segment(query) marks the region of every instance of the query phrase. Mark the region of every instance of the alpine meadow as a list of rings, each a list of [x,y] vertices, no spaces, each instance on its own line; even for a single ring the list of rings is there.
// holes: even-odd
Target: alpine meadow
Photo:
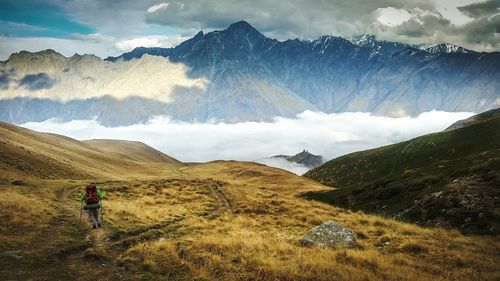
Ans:
[[[327,280],[365,281],[500,280],[500,2],[493,0],[327,1],[211,0],[0,0],[0,280]]]

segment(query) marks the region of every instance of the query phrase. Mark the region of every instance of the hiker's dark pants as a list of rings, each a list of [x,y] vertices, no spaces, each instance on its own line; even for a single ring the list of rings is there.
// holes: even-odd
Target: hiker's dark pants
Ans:
[[[96,208],[94,209],[88,209],[88,215],[89,221],[91,225],[95,226],[99,223],[101,223],[100,208]]]

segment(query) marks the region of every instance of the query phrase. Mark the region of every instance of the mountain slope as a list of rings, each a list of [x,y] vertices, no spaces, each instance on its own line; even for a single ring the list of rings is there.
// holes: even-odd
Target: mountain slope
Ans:
[[[494,109],[482,113],[477,115],[472,116],[466,119],[460,120],[454,123],[447,128],[446,127],[445,131],[452,130],[465,127],[476,124],[482,122],[488,121],[488,120],[497,118],[500,113],[499,114],[500,109]]]
[[[18,124],[31,121],[41,121],[55,117],[62,120],[93,119],[107,126],[127,125],[146,122],[152,116],[165,115],[177,120],[192,121],[222,120],[227,122],[268,121],[277,116],[292,117],[305,110],[322,111],[327,113],[357,111],[369,112],[386,116],[407,116],[433,110],[479,112],[500,106],[500,53],[452,52],[429,52],[404,44],[376,40],[373,36],[366,36],[353,42],[337,36],[322,36],[314,40],[293,40],[279,41],[268,38],[243,20],[223,30],[197,34],[174,48],[137,48],[118,57],[110,57],[103,61],[92,55],[65,57],[50,50],[35,53],[19,52],[0,64],[0,120]]]
[[[455,227],[465,232],[485,234],[500,233],[500,211],[498,203],[500,175],[500,149],[498,139],[500,139],[500,108],[492,111],[480,115],[474,118],[479,121],[471,125],[424,136],[400,143],[371,150],[353,153],[332,160],[308,172],[305,176],[319,181],[336,189],[323,193],[307,193],[306,197],[358,210],[384,214],[426,225],[438,225],[448,227]]]
[[[403,44],[375,40],[374,36],[367,36],[353,43],[341,37],[323,36],[313,41],[289,40],[282,42],[266,38],[246,22],[239,22],[225,30],[196,35],[188,44],[166,50],[161,55],[168,56],[172,61],[184,63],[190,67],[192,77],[205,77],[212,83],[206,92],[217,102],[223,102],[229,93],[245,89],[255,81],[266,81],[294,94],[324,112],[367,111],[383,115],[413,115],[434,109],[450,111],[482,111],[496,107],[500,101],[498,94],[500,66],[500,53],[431,53]],[[150,53],[147,48],[133,51],[135,57],[140,57],[142,53]],[[214,110],[206,113],[216,118],[225,118]],[[242,77],[248,77],[245,84],[238,81]],[[113,62],[119,58],[107,58]],[[265,90],[260,90],[264,94],[268,94]]]
[[[116,155],[120,155],[121,158],[139,162],[157,162],[175,164],[180,164],[181,162],[141,142],[135,141],[116,140],[106,139],[94,139],[90,140],[83,141],[83,143],[99,151]]]
[[[207,82],[205,79],[192,79],[186,76],[187,68],[182,64],[176,64],[163,57],[145,55],[136,60],[118,63],[110,63],[91,55],[65,57],[52,50],[31,53],[25,51],[11,55],[7,61],[0,63],[0,120],[18,124],[33,121],[42,121],[54,117],[66,121],[77,119],[96,120],[106,126],[128,125],[147,121],[152,115],[168,115],[171,110],[171,105],[177,96],[198,96],[203,92]]]
[[[15,179],[30,178],[61,179],[61,178],[86,179],[105,177],[120,178],[132,176],[136,173],[151,174],[159,173],[153,167],[161,170],[163,166],[176,165],[180,162],[146,145],[113,140],[81,142],[64,136],[37,132],[6,123],[0,121],[0,132],[2,136],[0,143],[0,151],[2,155],[0,159],[0,170],[2,177]]]

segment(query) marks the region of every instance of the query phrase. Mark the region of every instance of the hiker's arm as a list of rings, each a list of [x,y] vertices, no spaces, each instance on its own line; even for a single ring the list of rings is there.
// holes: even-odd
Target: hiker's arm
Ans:
[[[96,192],[100,200],[103,200],[103,196],[102,192],[100,188],[98,188],[97,187]]]
[[[80,197],[80,201],[83,202],[86,198],[86,194],[87,193],[83,192]]]

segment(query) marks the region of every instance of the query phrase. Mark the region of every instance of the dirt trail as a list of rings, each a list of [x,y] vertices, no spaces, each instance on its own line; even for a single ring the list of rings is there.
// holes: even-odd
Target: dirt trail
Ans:
[[[209,183],[208,187],[213,196],[219,201],[219,205],[221,205],[226,209],[230,211],[232,211],[233,207],[230,200],[229,199],[224,193],[222,189],[224,188],[224,185],[220,183],[216,182],[217,183]]]

